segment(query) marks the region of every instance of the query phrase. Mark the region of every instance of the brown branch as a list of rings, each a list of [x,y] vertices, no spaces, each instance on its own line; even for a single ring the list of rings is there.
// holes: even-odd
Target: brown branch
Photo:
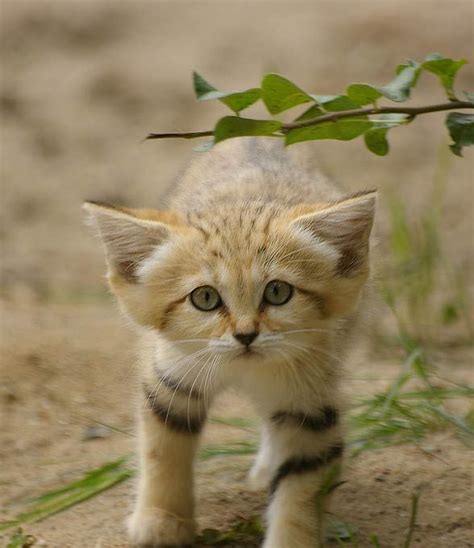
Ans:
[[[283,125],[282,130],[285,133],[293,129],[297,129],[311,126],[330,121],[334,121],[345,118],[357,116],[396,113],[406,114],[413,118],[420,114],[456,109],[474,108],[474,104],[466,101],[457,101],[422,107],[371,107],[335,112],[326,114],[313,118],[299,122],[288,123]]]
[[[150,133],[146,138],[146,140],[158,139],[175,138],[193,139],[196,138],[209,136],[213,136],[214,132],[211,130],[209,131],[183,132],[156,133]]]
[[[340,119],[366,115],[387,114],[394,113],[407,114],[412,119],[421,114],[459,109],[474,109],[474,103],[466,101],[450,101],[452,102],[420,107],[370,107],[327,113],[310,119],[283,124],[279,131],[285,134],[291,130],[313,126],[326,122],[336,121]],[[209,136],[213,136],[213,129],[208,131],[186,132],[156,133],[150,133],[145,139],[154,139],[177,138],[191,139]]]

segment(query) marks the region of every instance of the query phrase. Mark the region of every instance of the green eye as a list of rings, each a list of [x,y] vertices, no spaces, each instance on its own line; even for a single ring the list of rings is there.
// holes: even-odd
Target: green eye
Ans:
[[[191,292],[190,297],[192,304],[198,309],[204,311],[210,311],[214,310],[218,308],[222,305],[222,300],[219,294],[213,287],[209,286],[202,286],[195,289]]]
[[[286,282],[277,280],[273,280],[268,283],[264,291],[264,299],[267,303],[278,306],[285,304],[290,300],[293,294],[293,287]]]

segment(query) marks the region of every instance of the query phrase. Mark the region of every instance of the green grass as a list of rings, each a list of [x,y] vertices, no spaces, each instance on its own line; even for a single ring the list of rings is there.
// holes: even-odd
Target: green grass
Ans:
[[[434,177],[431,194],[427,196],[420,211],[412,218],[407,210],[406,201],[401,192],[393,190],[388,193],[388,207],[391,224],[388,254],[386,258],[380,289],[385,301],[393,311],[398,325],[398,334],[414,340],[432,344],[444,339],[448,327],[451,332],[454,326],[457,341],[472,342],[474,338],[473,320],[470,314],[471,306],[468,289],[469,274],[465,272],[462,263],[454,267],[447,258],[442,241],[444,228],[442,223],[444,199],[448,186],[452,160],[446,154],[443,147],[440,151]]]
[[[0,523],[0,531],[28,523],[34,523],[50,517],[92,497],[112,487],[133,476],[135,472],[130,465],[130,456],[124,456],[114,461],[89,471],[80,479],[48,492],[41,496],[25,501],[23,510],[13,520]]]
[[[222,456],[236,456],[254,454],[257,449],[257,442],[240,441],[242,442],[237,442],[222,444],[208,445],[201,449],[200,454],[201,460],[207,460],[211,458]]]
[[[350,444],[355,455],[365,450],[407,443],[417,444],[429,434],[436,431],[451,428],[465,444],[471,444],[474,439],[474,430],[472,422],[472,409],[463,415],[455,415],[446,408],[446,403],[454,399],[472,400],[474,396],[474,388],[467,386],[446,387],[433,384],[438,380],[429,371],[424,355],[419,348],[415,348],[408,356],[404,365],[395,381],[383,392],[362,400],[348,418]]]
[[[241,546],[243,542],[246,547],[252,543],[257,547],[264,533],[264,529],[262,525],[260,516],[254,516],[249,519],[239,521],[225,531],[221,531],[214,529],[204,529],[197,540],[198,543],[211,546],[228,545],[228,544],[239,543],[237,546]]]
[[[18,528],[16,532],[11,536],[6,545],[6,548],[30,548],[36,544],[36,538],[31,535],[25,534],[21,528]]]

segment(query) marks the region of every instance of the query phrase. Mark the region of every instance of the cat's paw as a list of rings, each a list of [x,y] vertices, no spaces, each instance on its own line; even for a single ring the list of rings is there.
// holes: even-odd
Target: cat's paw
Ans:
[[[191,547],[195,537],[195,524],[193,520],[185,519],[176,516],[159,509],[152,509],[148,510],[136,510],[130,517],[128,521],[128,530],[130,540],[133,546],[152,548],[186,548]]]
[[[265,490],[268,488],[272,478],[272,470],[270,466],[263,465],[259,465],[255,464],[251,469],[248,475],[247,479],[247,483],[250,490],[254,491],[258,491]]]

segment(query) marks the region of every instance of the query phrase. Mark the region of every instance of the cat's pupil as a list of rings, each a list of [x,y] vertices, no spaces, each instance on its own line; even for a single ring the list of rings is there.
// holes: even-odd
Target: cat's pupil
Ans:
[[[217,291],[213,288],[209,286],[204,286],[197,288],[191,292],[190,297],[191,301],[194,306],[200,310],[208,311],[212,311],[221,306],[222,302],[221,298]]]
[[[291,285],[283,281],[275,280],[268,283],[265,289],[264,294],[264,300],[268,303],[274,305],[282,305],[289,301],[293,293],[293,289]]]

